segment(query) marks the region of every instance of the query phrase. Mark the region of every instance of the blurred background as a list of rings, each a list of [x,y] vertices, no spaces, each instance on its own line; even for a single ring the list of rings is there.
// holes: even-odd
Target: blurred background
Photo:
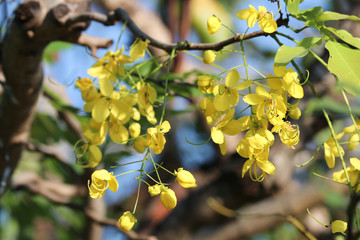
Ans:
[[[346,219],[347,195],[346,188],[315,176],[313,172],[326,176],[332,176],[328,170],[321,150],[314,161],[302,168],[294,167],[309,160],[318,148],[330,135],[320,111],[325,105],[330,112],[336,127],[351,125],[344,113],[344,104],[336,98],[335,80],[310,57],[296,60],[304,72],[309,69],[310,78],[321,96],[320,100],[311,100],[311,90],[305,88],[307,96],[299,103],[304,115],[298,122],[301,132],[301,142],[293,150],[276,141],[270,152],[271,160],[276,167],[276,174],[261,183],[251,181],[248,175],[241,177],[241,171],[244,160],[236,152],[235,147],[242,136],[228,137],[227,155],[222,156],[217,145],[210,142],[198,146],[189,143],[204,143],[209,137],[209,129],[204,118],[196,106],[203,97],[197,92],[192,98],[174,97],[169,101],[166,119],[170,121],[172,128],[168,134],[165,150],[156,160],[169,169],[184,168],[193,172],[198,184],[196,189],[183,189],[176,182],[171,186],[178,198],[178,205],[171,213],[161,205],[158,197],[150,198],[145,185],[140,188],[140,199],[136,214],[138,221],[133,230],[146,236],[154,235],[160,239],[245,239],[257,240],[278,239],[306,239],[285,216],[295,216],[319,239],[335,239],[330,229],[318,224],[306,212],[307,208],[320,221],[325,223],[334,219]],[[34,122],[29,145],[13,177],[11,188],[0,200],[0,239],[42,239],[128,239],[113,226],[100,225],[86,213],[86,209],[91,209],[102,218],[118,219],[123,212],[133,208],[137,192],[137,174],[129,174],[119,177],[119,189],[116,193],[107,192],[104,198],[95,200],[85,208],[87,201],[87,180],[84,176],[84,170],[75,164],[73,146],[79,138],[80,123],[85,117],[80,91],[74,87],[77,77],[89,77],[87,71],[96,61],[84,47],[62,42],[52,42],[45,51],[43,59],[46,79],[44,96],[39,106],[39,111]],[[233,36],[225,27],[212,36],[206,32],[206,20],[214,14],[233,32],[242,33],[247,29],[246,22],[235,17],[238,10],[247,8],[250,3],[257,8],[260,4],[276,14],[278,4],[263,0],[256,1],[244,0],[151,0],[99,0],[91,2],[91,11],[106,13],[120,7],[125,9],[142,30],[151,36],[165,42],[189,41],[194,42],[217,42]],[[272,73],[273,60],[278,46],[270,37],[259,37],[244,43],[248,64],[255,67],[265,75]],[[143,159],[142,154],[138,154],[126,146],[107,142],[101,147],[104,154],[103,167],[117,174],[134,169],[134,164],[116,168],[112,167]],[[196,71],[218,74],[220,70],[186,54],[179,54],[172,68],[173,76],[194,85]],[[358,15],[360,7],[356,0],[332,0],[314,1],[304,0],[299,8],[303,9],[318,6],[338,12]],[[111,38],[115,43],[108,49],[114,51],[123,25],[107,26],[93,22],[86,31],[89,35]],[[226,48],[234,51],[217,53],[216,63],[226,69],[243,64],[238,44]],[[7,0],[0,2],[0,22],[3,36],[13,16],[12,12],[21,1]],[[135,39],[126,29],[119,43],[120,48],[124,44],[126,54]],[[297,39],[314,35],[313,31],[307,29],[296,35],[283,27],[278,30]],[[336,27],[351,29],[353,36],[359,36],[358,28],[347,22],[340,22]],[[238,216],[228,217],[216,203],[238,212]],[[303,24],[291,18],[289,25],[300,29]],[[315,48],[319,55],[326,57],[323,46]],[[54,192],[54,200],[43,196],[46,191]],[[75,122],[69,125],[66,120],[66,114],[70,114]],[[294,46],[293,42],[280,38],[285,45]],[[102,57],[107,50],[98,50],[97,56]],[[150,49],[153,55],[162,54],[157,49]],[[174,180],[165,174],[162,178],[169,181]],[[250,72],[252,78],[258,77],[257,72]],[[193,51],[195,55],[202,56],[201,51]],[[246,74],[239,69],[241,77]],[[260,30],[256,26],[251,31]],[[355,112],[359,112],[355,105]]]

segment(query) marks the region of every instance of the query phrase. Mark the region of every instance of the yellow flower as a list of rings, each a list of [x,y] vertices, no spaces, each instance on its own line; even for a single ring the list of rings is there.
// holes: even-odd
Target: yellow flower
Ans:
[[[176,207],[177,203],[177,199],[174,191],[173,190],[168,188],[163,185],[161,185],[161,189],[160,200],[163,205],[166,209],[171,210]]]
[[[324,143],[324,153],[326,162],[329,168],[334,168],[335,164],[335,157],[339,157],[340,156],[335,142],[332,136],[330,136],[328,140]],[[341,133],[336,135],[336,139],[339,140],[341,139],[344,134],[343,132]],[[340,153],[343,157],[344,154],[344,151],[342,147],[340,145]]]
[[[300,81],[298,78],[298,73],[291,69],[288,69],[283,77],[282,77],[284,82],[284,86],[287,91],[290,95],[291,96],[295,98],[303,98],[304,94],[304,92],[302,86],[300,85]]]
[[[350,160],[351,166],[346,168],[347,173],[350,179],[350,182],[353,187],[355,192],[359,192],[360,190],[360,160],[357,158],[350,158]],[[333,174],[333,179],[338,182],[340,183],[344,183],[347,182],[346,176],[344,170],[339,170],[341,171],[335,172]]]
[[[291,125],[291,123],[287,121],[288,122],[284,122],[280,128],[279,132],[279,136],[282,142],[289,147],[294,149],[294,147],[293,146],[297,144],[299,142],[299,138],[300,134],[299,129],[297,125]]]
[[[138,92],[137,97],[137,101],[141,115],[145,116],[150,123],[155,124],[156,122],[155,113],[153,107],[157,97],[157,93],[155,89],[148,83],[139,83],[141,82],[137,83],[137,90]]]
[[[148,146],[153,150],[155,154],[160,154],[164,148],[166,141],[164,134],[165,133],[169,131],[171,127],[168,121],[164,121],[162,124],[157,126],[153,128],[148,128],[147,131],[147,138]]]
[[[348,142],[347,146],[349,151],[355,150],[356,149],[358,145],[360,140],[359,135],[356,130],[356,128],[360,129],[360,126],[359,121],[360,120],[356,119],[356,127],[355,126],[354,124],[350,126],[343,129],[344,134],[350,134],[348,141]]]
[[[301,111],[299,107],[298,106],[299,102],[295,103],[297,104],[291,105],[288,107],[288,116],[293,119],[296,120],[298,120],[301,116]]]
[[[144,58],[145,55],[145,51],[147,47],[150,42],[151,41],[147,39],[144,41],[140,40],[136,42],[136,44],[132,47],[131,47],[129,55],[132,60],[135,61],[142,57]]]
[[[242,171],[242,177],[244,177],[245,173],[249,171],[251,179],[255,181],[262,181],[266,177],[266,173],[271,175],[275,173],[275,168],[273,164],[268,160],[270,146],[274,143],[274,137],[272,133],[266,129],[260,128],[255,131],[251,129],[246,133],[244,139],[240,140],[238,144],[236,149],[240,156],[248,159],[244,164]],[[257,173],[257,166],[261,169],[262,172],[259,176]]]
[[[201,93],[207,93],[209,94],[213,92],[214,81],[213,80],[211,76],[207,75],[201,75],[197,76],[197,82],[198,88]]]
[[[110,138],[116,143],[121,144],[126,144],[129,138],[129,134],[128,129],[124,126],[116,119],[112,118],[110,122],[109,133]]]
[[[145,150],[149,145],[147,139],[143,137],[139,137],[134,141],[133,146],[136,151],[140,153],[143,153]]]
[[[347,229],[347,223],[343,221],[339,220],[336,220],[331,222],[332,233],[336,233],[338,232],[344,234],[344,233]]]
[[[80,147],[81,150],[77,149],[75,155],[77,164],[84,168],[94,168],[98,165],[102,158],[102,153],[100,149],[95,145],[94,144],[84,143],[86,144]]]
[[[100,128],[100,130],[95,133],[92,132],[89,127],[85,126],[84,127],[84,131],[83,133],[86,140],[87,141],[81,141],[76,144],[74,148],[76,163],[82,167],[87,168],[89,167],[92,168],[96,167],[98,165],[102,158],[102,153],[98,146],[96,145],[101,145],[105,140],[104,132],[104,128]]]
[[[99,198],[105,194],[106,189],[110,188],[109,189],[114,192],[117,191],[118,187],[118,183],[112,172],[109,173],[107,170],[103,169],[102,170],[98,170],[94,171],[91,177],[91,185],[88,185],[90,197],[93,198]]]
[[[134,138],[139,136],[141,132],[141,127],[140,123],[136,122],[132,122],[129,126],[129,130],[130,136]]]
[[[248,6],[251,8],[247,9],[241,10],[237,12],[237,17],[241,19],[242,20],[247,20],[247,24],[249,28],[253,27],[256,23],[257,21],[258,23],[260,28],[261,28],[267,33],[271,33],[275,32],[277,28],[277,24],[275,20],[273,18],[273,14],[268,12],[264,6],[259,6],[259,10],[258,11],[251,5]]]
[[[276,78],[271,75],[268,76],[268,83],[271,88],[278,89],[282,88],[283,89],[289,93],[289,95],[293,97],[298,99],[303,98],[304,94],[304,92],[299,80],[297,72],[290,68],[288,69],[284,66],[277,67],[275,65],[273,68]]]
[[[275,32],[277,28],[277,24],[275,20],[273,18],[273,14],[268,12],[263,16],[261,17],[260,18],[258,23],[260,28],[261,28],[267,33],[271,33]]]
[[[96,145],[100,145],[104,143],[106,139],[107,131],[108,127],[108,123],[107,122],[103,122],[98,125],[99,126],[94,126],[94,124],[91,125],[95,127],[96,127],[95,132],[91,130],[89,126],[85,125],[83,125],[83,134],[86,140],[90,143]]]
[[[88,70],[88,74],[99,79],[99,83],[100,91],[104,96],[110,96],[114,89],[114,84],[116,83],[118,75],[124,75],[125,71],[122,65],[126,63],[131,63],[132,59],[128,56],[122,54],[124,49],[124,47],[114,52],[108,51],[103,58],[99,59],[97,63],[96,63]]]
[[[212,17],[208,18],[207,23],[207,29],[208,33],[213,34],[219,30],[221,26],[221,21],[218,17],[214,16],[210,16]]]
[[[282,119],[285,117],[287,109],[286,104],[283,97],[276,93],[272,92],[268,92],[262,87],[258,86],[256,89],[256,93],[244,96],[243,101],[253,106],[257,106],[256,116],[260,119],[267,115],[268,121],[274,125],[282,124]]]
[[[208,50],[204,51],[203,63],[204,62],[206,64],[210,64],[215,61],[216,56],[214,51],[210,50]]]
[[[133,227],[134,225],[137,221],[136,219],[130,211],[125,211],[122,216],[119,218],[119,222],[121,230],[125,231],[126,232],[130,231]]]
[[[225,84],[217,85],[215,85],[213,89],[214,99],[214,104],[215,108],[219,111],[225,111],[229,109],[230,107],[234,106],[238,103],[239,99],[239,95],[238,91],[242,90],[248,87],[252,84],[252,80],[249,80],[239,83],[240,78],[240,74],[239,73],[236,69],[232,69],[228,74],[225,80]]]
[[[159,195],[161,192],[161,188],[159,184],[154,184],[156,185],[150,186],[148,187],[148,191],[151,197]]]
[[[348,150],[350,151],[355,150],[359,143],[360,137],[359,139],[359,134],[356,132],[352,133],[349,137],[348,142]]]
[[[235,113],[235,109],[231,109],[226,112],[225,113],[224,117],[219,122],[216,126],[211,128],[211,137],[214,142],[218,144],[223,144],[225,140],[225,138],[224,134],[229,135],[236,135],[238,134],[242,131],[249,129],[251,125],[250,117],[249,116],[245,116],[238,119],[237,120],[233,119]]]
[[[207,97],[206,97],[200,101],[199,106],[200,110],[202,111],[206,118],[207,123],[210,125],[214,124],[223,114],[223,112],[221,111],[216,110],[216,109],[213,102],[213,98]]]
[[[175,171],[176,179],[182,187],[186,188],[190,188],[197,187],[196,181],[194,177],[189,171],[185,170],[182,169],[184,168],[179,168],[177,169],[179,170]]]
[[[238,18],[242,20],[247,20],[247,24],[249,28],[253,27],[255,25],[258,18],[259,13],[258,12],[253,6],[249,4],[250,9],[239,10],[236,15],[237,15]],[[266,10],[266,8],[262,6],[259,6],[259,10],[265,8],[265,12]]]
[[[103,97],[98,100],[94,105],[94,106],[91,111],[92,113],[92,117],[95,121],[100,122],[102,122],[106,120],[110,115],[116,119],[120,121],[126,122],[125,120],[131,119],[130,118],[132,111],[132,107],[127,104],[126,102],[119,99],[119,95],[115,93],[118,93],[114,91],[110,97],[111,98],[107,98]]]
[[[83,100],[88,102],[94,100],[98,95],[98,90],[95,88],[93,83],[91,79],[89,78],[79,78],[76,82],[76,87],[80,89],[81,90],[82,98]]]

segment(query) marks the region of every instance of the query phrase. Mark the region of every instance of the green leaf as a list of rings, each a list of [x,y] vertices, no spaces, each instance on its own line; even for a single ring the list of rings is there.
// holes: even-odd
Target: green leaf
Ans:
[[[328,11],[324,12],[316,18],[320,21],[340,20],[346,20],[344,19],[352,20],[360,22],[360,18],[355,16],[356,15],[348,15],[335,12]]]
[[[188,97],[197,97],[201,96],[201,95],[198,89],[195,85],[184,83],[172,83],[168,85],[169,90],[171,90],[177,94],[181,96]]]
[[[319,16],[323,14],[323,10],[320,6],[316,6],[318,7],[315,7],[299,11],[299,12],[296,16],[297,19],[303,21],[315,21],[317,20]]]
[[[360,49],[360,39],[356,37],[353,37],[352,34],[345,30],[341,29],[337,29],[330,27],[325,28],[327,29],[338,37],[345,42],[355,47]]]
[[[34,120],[32,129],[31,130],[31,138],[36,141],[42,143],[46,144],[54,142],[57,142],[61,139],[62,133],[61,129],[59,127],[59,122],[54,118],[46,114],[42,113],[37,113]]]
[[[326,43],[325,48],[329,51],[330,55],[328,62],[328,68],[331,73],[337,76],[339,82],[340,87],[342,87],[348,92],[358,97],[360,96],[360,70],[359,66],[360,58],[360,49],[352,49],[347,46],[346,45],[331,41]]]
[[[285,2],[287,6],[288,11],[293,15],[296,16],[299,12],[299,5],[300,1],[298,0],[285,0]]]
[[[335,113],[340,114],[349,114],[349,112],[347,106],[343,103],[341,103],[332,99],[329,97],[324,97],[319,99],[318,98],[314,98],[309,101],[304,112],[305,117],[306,116],[310,116],[315,114],[315,112],[321,112],[324,110]],[[360,115],[360,108],[358,108],[354,107],[353,109],[352,107],[352,113],[358,115]]]
[[[317,37],[309,37],[303,39],[294,47],[289,47],[284,45],[279,48],[275,56],[275,65],[278,66],[285,66],[291,61],[295,58],[299,57],[303,57],[306,56],[312,47],[321,45],[322,39],[323,38]]]

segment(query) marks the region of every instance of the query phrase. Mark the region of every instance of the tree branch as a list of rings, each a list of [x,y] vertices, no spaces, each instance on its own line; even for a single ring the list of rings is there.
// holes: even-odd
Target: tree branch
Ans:
[[[124,10],[119,8],[112,12],[107,15],[96,13],[90,13],[74,14],[63,20],[63,24],[67,25],[85,21],[89,21],[91,20],[99,22],[105,25],[114,25],[118,21],[122,22],[127,24],[127,26],[135,36],[143,40],[150,39],[150,45],[164,50],[170,53],[173,48],[175,48],[178,50],[213,50],[218,51],[224,48],[224,47],[243,40],[246,40],[262,36],[266,36],[270,35],[262,30],[246,34],[236,34],[235,36],[220,42],[214,43],[192,43],[188,41],[168,44],[157,40],[148,35],[140,29]],[[279,19],[277,22],[279,27],[286,23],[286,19]]]

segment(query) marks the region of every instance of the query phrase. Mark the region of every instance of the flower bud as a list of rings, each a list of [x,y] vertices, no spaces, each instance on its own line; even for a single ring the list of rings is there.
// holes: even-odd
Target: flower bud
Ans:
[[[174,191],[173,190],[166,187],[162,185],[161,187],[161,191],[160,200],[163,205],[166,209],[171,210],[175,207],[177,203],[177,199]]]
[[[178,168],[178,169],[175,173],[177,177],[176,179],[182,187],[186,188],[190,188],[197,187],[196,181],[194,177],[189,171],[185,170],[182,169],[184,168]]]
[[[300,118],[301,114],[301,110],[297,107],[295,108],[291,108],[288,114],[289,116],[290,117],[295,120],[298,120]]]
[[[332,233],[338,233],[336,232],[344,233],[346,231],[347,227],[347,223],[343,221],[339,220],[336,220],[331,222]]]
[[[128,211],[124,212],[122,216],[121,216],[119,220],[120,228],[124,231],[130,231],[136,222],[137,221],[133,214]]]
[[[160,185],[158,184],[154,184],[156,185],[150,186],[148,187],[148,191],[151,196],[152,197],[160,194],[161,192]]]
[[[216,32],[220,29],[221,25],[221,21],[218,17],[214,16],[211,16],[207,21],[207,29],[208,33],[212,34]]]
[[[216,56],[214,51],[210,50],[208,50],[204,51],[203,63],[204,62],[206,64],[210,64],[215,61]]]

